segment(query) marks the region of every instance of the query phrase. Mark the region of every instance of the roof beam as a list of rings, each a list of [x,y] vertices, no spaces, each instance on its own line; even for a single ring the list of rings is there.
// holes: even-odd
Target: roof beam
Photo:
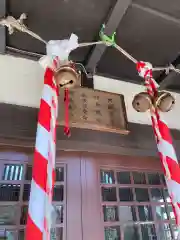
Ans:
[[[0,27],[0,54],[4,54],[6,50],[6,31],[5,27],[1,26]],[[4,17],[5,17],[6,13],[6,0],[0,0],[0,19]]]
[[[171,72],[161,81],[159,86],[159,90],[162,90],[166,88],[170,85],[171,85],[175,77],[178,73],[177,73],[173,71]],[[180,64],[179,63],[176,67],[176,68],[180,68]]]
[[[165,20],[169,21],[178,25],[178,26],[180,25],[180,21],[179,18],[174,17],[168,14],[162,12],[158,10],[153,9],[149,7],[146,7],[136,3],[132,3],[132,5],[133,7],[141,10],[153,15],[161,18]]]
[[[108,21],[107,19],[105,30],[105,34],[109,35],[109,36],[113,34],[114,30],[115,32],[117,28],[125,13],[132,1],[133,0],[117,0],[117,1],[109,16]],[[93,50],[87,62],[86,67],[87,71],[91,74],[91,73],[93,74],[97,65],[106,49],[107,46],[103,45],[96,45]]]
[[[166,88],[173,83],[174,80],[178,73],[174,72],[176,71],[171,71],[170,73],[166,73],[166,71],[161,72],[163,73],[155,80],[158,82],[159,86],[159,90],[162,90]],[[176,68],[180,69],[180,55],[178,55],[175,60],[170,63]]]

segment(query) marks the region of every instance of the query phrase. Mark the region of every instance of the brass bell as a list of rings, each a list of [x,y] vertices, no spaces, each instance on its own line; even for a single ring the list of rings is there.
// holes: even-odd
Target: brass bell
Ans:
[[[163,91],[159,92],[158,91],[158,95],[154,102],[155,107],[156,107],[162,112],[166,112],[170,111],[173,107],[175,103],[175,99],[171,94],[171,93]]]
[[[152,104],[152,100],[148,93],[144,92],[142,92],[138,94],[134,97],[132,104],[133,108],[138,112],[145,112],[150,109],[150,108]]]
[[[75,86],[80,76],[78,72],[72,67],[68,65],[64,66],[63,66],[59,68],[55,74],[55,79],[57,83],[60,87],[61,88],[71,88]]]

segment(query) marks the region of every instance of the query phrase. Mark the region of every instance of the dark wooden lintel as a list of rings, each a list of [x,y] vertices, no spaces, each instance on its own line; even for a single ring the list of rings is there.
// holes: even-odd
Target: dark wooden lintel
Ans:
[[[4,54],[6,50],[6,31],[5,27],[0,25],[0,54]],[[6,0],[0,0],[0,19],[6,16]]]

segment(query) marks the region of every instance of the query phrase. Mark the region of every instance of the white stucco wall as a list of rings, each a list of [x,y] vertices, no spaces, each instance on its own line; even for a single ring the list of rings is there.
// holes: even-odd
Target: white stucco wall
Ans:
[[[15,57],[6,55],[0,55],[0,69],[1,73],[0,82],[0,102],[13,104],[32,107],[39,107],[39,102],[41,95],[43,84],[43,70],[38,63],[30,60]],[[150,124],[150,118],[148,113],[137,113],[132,107],[132,100],[134,95],[144,90],[144,87],[139,85],[134,84],[98,76],[94,76],[94,85],[95,89],[116,93],[122,93],[125,97],[125,101],[127,109],[127,114],[129,122],[134,122],[144,124]],[[176,99],[176,104],[174,108],[171,112],[164,114],[163,118],[167,121],[170,127],[173,128],[180,129],[180,121],[178,120],[180,115],[180,94],[173,93]]]

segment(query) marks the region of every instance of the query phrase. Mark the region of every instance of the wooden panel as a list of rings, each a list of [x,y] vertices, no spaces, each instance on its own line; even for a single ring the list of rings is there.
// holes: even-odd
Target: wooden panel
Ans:
[[[146,171],[154,172],[161,171],[161,166],[160,162],[155,158],[140,157],[138,158],[133,156],[130,157],[102,154],[82,153],[81,162],[81,171],[82,193],[82,217],[83,231],[84,229],[83,236],[83,240],[89,240],[93,239],[98,240],[105,240],[104,233],[104,220],[103,216],[101,195],[100,180],[100,169],[122,169],[126,171],[137,171],[141,172]],[[111,205],[115,204],[115,202],[107,202]],[[129,205],[127,201],[125,205]],[[111,223],[113,227],[113,223],[111,222]]]
[[[148,125],[133,123],[129,123],[128,127],[131,133],[127,135],[98,131],[95,131],[87,129],[71,128],[71,137],[67,138],[64,134],[63,127],[58,127],[57,132],[57,150],[76,151],[84,151],[101,153],[122,155],[145,156],[158,156],[156,143],[155,142],[152,127]],[[30,151],[34,148],[37,125],[37,119],[38,109],[1,103],[0,106],[1,117],[0,120],[0,149],[4,149],[8,147],[9,151],[13,150],[16,145],[21,152],[22,147],[26,147],[26,151]],[[180,144],[180,130],[173,130],[171,131],[174,141],[174,143],[179,160],[180,158],[180,150],[178,147]]]
[[[69,110],[70,126],[75,127],[96,130],[108,132],[113,132],[127,134],[128,132],[127,127],[126,114],[123,96],[118,94],[114,94],[101,91],[84,88],[74,88],[69,90],[69,98],[70,102],[69,106]],[[64,125],[64,113],[65,109],[64,104],[64,94],[65,93],[61,92],[59,102],[59,112],[58,121],[59,125]]]
[[[5,27],[1,26],[0,27],[0,53],[3,54],[5,53],[6,45],[6,31]],[[0,3],[0,19],[4,17],[6,14],[6,0],[1,0]]]

